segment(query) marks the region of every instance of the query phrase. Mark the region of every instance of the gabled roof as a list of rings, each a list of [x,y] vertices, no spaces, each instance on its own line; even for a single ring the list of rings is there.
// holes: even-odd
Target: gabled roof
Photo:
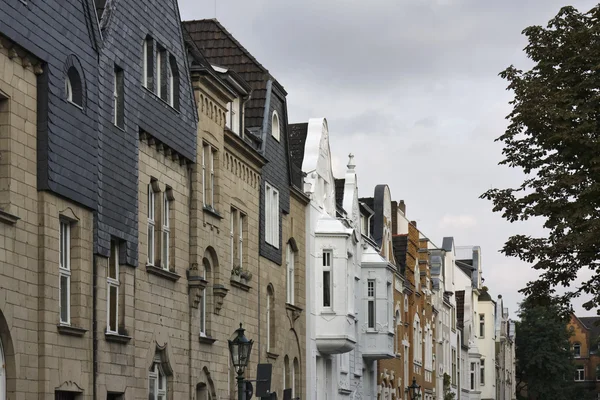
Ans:
[[[343,208],[343,202],[345,186],[345,179],[335,179],[334,177],[335,183],[335,189],[336,203],[339,207]]]
[[[184,25],[201,51],[212,64],[230,68],[237,72],[252,88],[252,96],[245,108],[245,120],[247,128],[262,128],[267,89],[267,83],[271,78],[285,94],[285,89],[272,77],[267,69],[254,58],[250,52],[246,49],[215,19],[203,19],[205,20],[183,21]]]

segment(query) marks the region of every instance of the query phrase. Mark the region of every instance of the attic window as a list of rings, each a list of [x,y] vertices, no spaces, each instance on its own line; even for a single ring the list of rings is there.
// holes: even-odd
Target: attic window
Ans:
[[[66,99],[70,102],[80,107],[83,107],[83,94],[81,78],[79,73],[75,67],[73,65],[68,69],[65,83],[66,87]]]
[[[278,115],[276,111],[273,111],[272,118],[272,123],[271,132],[273,137],[278,141],[280,141],[280,124]]]

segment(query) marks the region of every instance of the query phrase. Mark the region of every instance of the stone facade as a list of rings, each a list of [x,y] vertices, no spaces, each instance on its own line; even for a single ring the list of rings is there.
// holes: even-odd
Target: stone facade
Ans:
[[[568,328],[572,333],[570,340],[574,353],[576,373],[575,380],[577,385],[596,397],[600,397],[600,317],[579,317],[572,313]]]

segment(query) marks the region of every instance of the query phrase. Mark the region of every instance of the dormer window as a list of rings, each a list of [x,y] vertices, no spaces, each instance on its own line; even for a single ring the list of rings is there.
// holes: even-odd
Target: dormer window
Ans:
[[[280,141],[280,124],[278,115],[276,111],[273,111],[272,118],[272,123],[271,132],[273,137],[278,141]]]
[[[179,110],[179,88],[180,84],[179,77],[179,72],[176,59],[165,48],[154,42],[151,37],[147,37],[143,42],[142,63],[142,86],[153,92],[164,101],[177,110]]]
[[[82,83],[80,75],[76,68],[72,66],[68,69],[65,83],[66,87],[66,99],[70,102],[80,107],[83,107],[83,96]]]
[[[226,127],[236,134],[240,136],[240,101],[238,97],[228,104],[226,120]]]

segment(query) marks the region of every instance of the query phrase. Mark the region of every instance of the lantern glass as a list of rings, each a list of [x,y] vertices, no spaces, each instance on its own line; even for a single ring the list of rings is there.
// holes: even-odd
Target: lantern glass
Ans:
[[[236,331],[236,335],[233,340],[228,340],[229,349],[233,366],[235,367],[239,374],[243,373],[248,364],[253,343],[253,340],[249,340],[245,337],[244,332],[245,331],[242,327],[242,325],[240,322],[240,327]]]

